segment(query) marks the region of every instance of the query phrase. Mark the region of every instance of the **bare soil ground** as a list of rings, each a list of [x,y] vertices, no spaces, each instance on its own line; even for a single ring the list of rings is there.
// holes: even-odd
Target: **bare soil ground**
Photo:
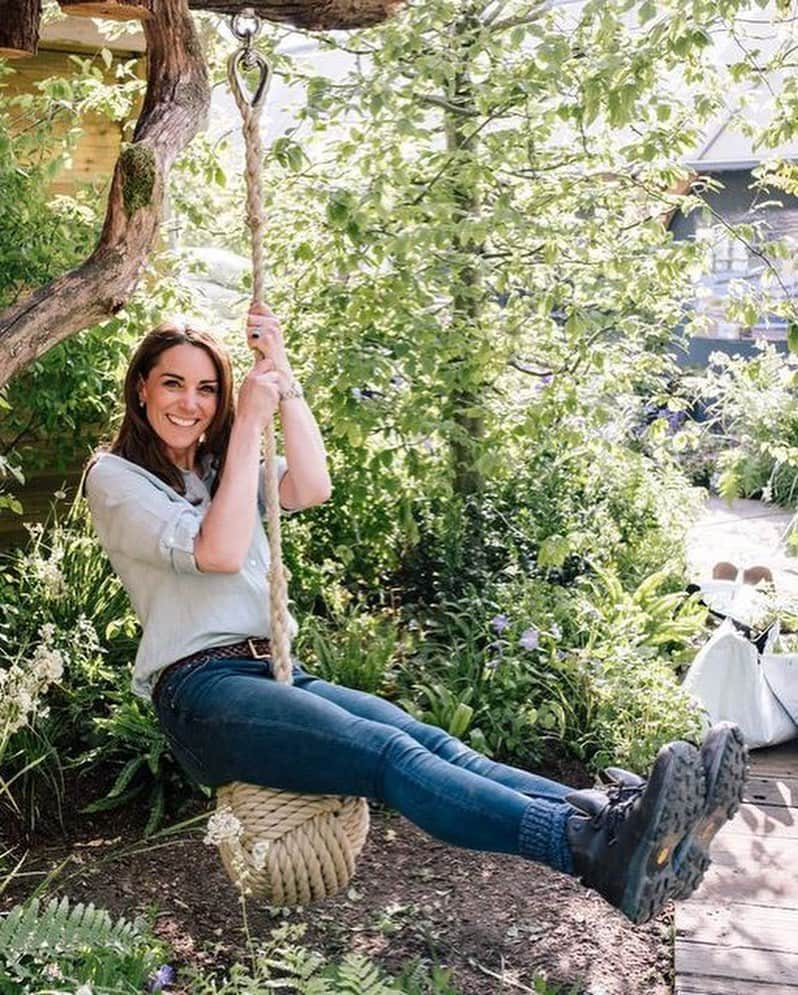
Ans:
[[[573,879],[517,858],[455,849],[432,839],[392,812],[372,805],[372,829],[353,881],[346,893],[288,915],[248,902],[249,928],[256,941],[286,921],[307,925],[302,944],[338,960],[349,950],[363,953],[394,974],[407,961],[422,959],[448,966],[463,995],[492,995],[533,991],[536,976],[583,995],[667,995],[672,989],[671,912],[637,928]],[[155,912],[155,931],[171,944],[178,973],[174,992],[180,991],[180,965],[192,963],[212,970],[245,958],[245,940],[237,892],[226,876],[215,849],[203,844],[199,828],[164,840],[142,840],[146,812],[128,808],[123,812],[73,817],[65,832],[54,833],[32,845],[23,870],[45,872],[65,862],[47,892],[105,908],[114,916]],[[39,877],[18,878],[4,906],[25,897]],[[202,811],[208,804],[195,798],[180,817]],[[585,784],[584,772],[570,770],[569,783]],[[77,795],[68,811],[79,808]]]

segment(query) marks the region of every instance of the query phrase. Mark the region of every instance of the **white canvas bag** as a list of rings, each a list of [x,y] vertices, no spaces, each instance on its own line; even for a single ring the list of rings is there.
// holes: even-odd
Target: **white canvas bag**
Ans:
[[[777,639],[773,644],[772,648],[766,649],[761,658],[763,672],[766,680],[775,696],[794,722],[798,726],[798,654],[781,653],[775,651],[778,647]]]
[[[798,658],[772,653],[777,631],[773,633],[762,656],[748,639],[736,630],[732,621],[728,618],[719,627],[698,654],[689,669],[683,686],[706,712],[712,723],[724,720],[735,722],[743,733],[747,746],[758,747],[777,744],[798,737],[798,726],[790,713],[798,715],[798,699]],[[774,693],[774,685],[781,693]]]

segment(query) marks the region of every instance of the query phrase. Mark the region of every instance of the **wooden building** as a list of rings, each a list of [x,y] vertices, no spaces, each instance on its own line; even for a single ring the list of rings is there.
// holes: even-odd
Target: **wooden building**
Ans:
[[[71,56],[94,58],[110,79],[118,62],[136,60],[135,73],[143,77],[145,73],[145,39],[139,27],[121,34],[117,25],[82,17],[62,16],[59,20],[43,25],[38,53],[32,56],[10,60],[8,64],[11,71],[5,78],[0,89],[0,99],[17,94],[35,92],[37,82],[55,76],[68,77],[77,73],[78,68]],[[104,186],[110,181],[122,138],[122,123],[97,114],[89,113],[80,122],[83,132],[78,141],[68,169],[62,170],[53,184],[53,193],[70,193],[78,185],[88,182]],[[99,55],[103,49],[112,52],[113,60],[108,69]],[[115,28],[118,36],[110,39],[98,25]]]

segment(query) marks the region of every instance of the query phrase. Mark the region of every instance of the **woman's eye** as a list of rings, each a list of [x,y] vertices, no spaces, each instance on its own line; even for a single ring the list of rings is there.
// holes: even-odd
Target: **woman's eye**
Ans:
[[[201,389],[205,393],[213,395],[217,393],[217,389],[215,385],[204,385]]]

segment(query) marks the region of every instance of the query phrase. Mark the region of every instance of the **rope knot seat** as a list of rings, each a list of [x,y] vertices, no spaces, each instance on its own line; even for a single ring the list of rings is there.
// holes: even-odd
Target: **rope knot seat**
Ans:
[[[232,782],[217,789],[217,812],[229,810],[241,826],[237,837],[219,841],[220,855],[229,876],[239,888],[256,897],[265,897],[273,905],[302,905],[330,896],[347,885],[354,871],[355,861],[364,846],[369,826],[369,814],[366,799],[333,795],[305,795],[239,782]],[[228,80],[242,116],[246,154],[247,222],[250,229],[253,267],[253,302],[262,302],[264,279],[263,242],[265,219],[262,203],[261,172],[262,152],[259,121],[271,74],[269,64],[250,46],[260,26],[256,15],[247,15],[251,27],[242,27],[241,18],[233,18],[233,32],[244,44],[228,61]],[[272,421],[265,432],[265,484],[270,560],[269,578],[272,667],[275,680],[290,684],[292,671],[286,571],[282,561],[280,514],[274,425]],[[256,70],[260,79],[251,96],[246,93],[240,69]]]
[[[234,782],[217,789],[218,808],[230,808],[242,826],[239,838],[220,843],[221,858],[229,876],[238,883],[242,878],[253,897],[265,898],[272,905],[288,906],[305,905],[332,895],[347,885],[354,871],[355,862],[364,845],[369,827],[369,811],[365,799],[331,795],[307,795],[268,789],[240,782]],[[257,854],[258,844],[265,844],[263,856]]]

